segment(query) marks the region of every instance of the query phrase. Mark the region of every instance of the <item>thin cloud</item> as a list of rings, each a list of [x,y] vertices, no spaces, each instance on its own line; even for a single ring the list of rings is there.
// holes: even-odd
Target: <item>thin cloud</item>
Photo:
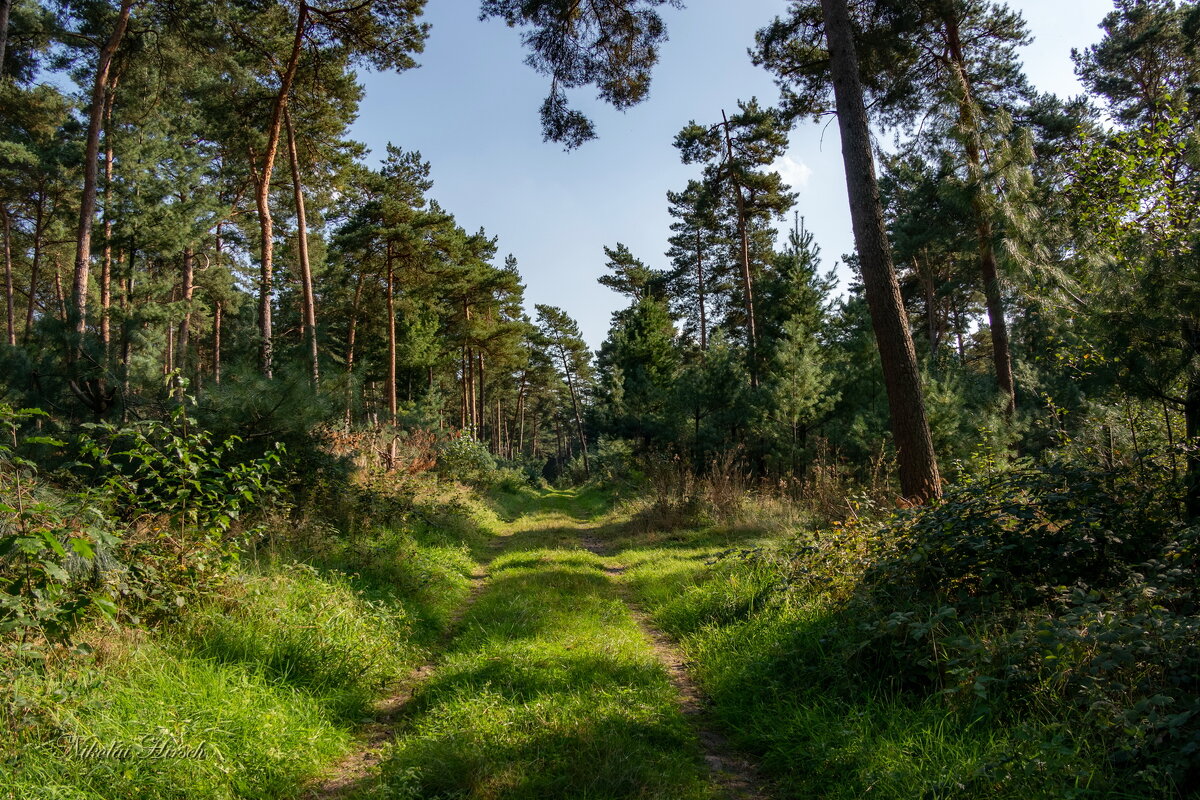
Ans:
[[[801,160],[797,160],[788,155],[784,155],[779,158],[771,165],[772,169],[780,174],[784,182],[794,190],[801,191],[807,188],[813,173],[812,169]]]

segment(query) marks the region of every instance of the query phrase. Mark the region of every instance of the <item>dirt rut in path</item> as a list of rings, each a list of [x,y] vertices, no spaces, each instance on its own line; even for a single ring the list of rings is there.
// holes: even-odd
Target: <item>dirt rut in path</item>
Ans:
[[[394,740],[396,723],[404,709],[413,698],[417,689],[435,671],[438,655],[414,670],[403,680],[400,689],[377,703],[370,722],[364,725],[357,737],[357,748],[332,769],[322,782],[309,788],[301,797],[305,800],[338,800],[349,796],[360,787],[385,756],[388,744]],[[493,539],[488,557],[471,574],[472,585],[468,596],[451,618],[442,639],[443,645],[455,636],[465,614],[485,589],[488,575],[487,565],[498,555],[507,537]],[[438,647],[439,653],[445,648]]]
[[[709,719],[707,699],[687,672],[686,661],[678,647],[663,632],[656,628],[633,598],[629,588],[620,578],[626,568],[606,565],[602,568],[614,581],[633,618],[650,641],[655,655],[667,671],[671,682],[678,693],[680,709],[696,733],[713,783],[728,800],[768,800],[772,796],[763,788],[765,784],[754,765],[734,750],[723,735],[714,729]],[[582,535],[580,540],[585,549],[606,560],[610,555],[604,542],[592,536]]]

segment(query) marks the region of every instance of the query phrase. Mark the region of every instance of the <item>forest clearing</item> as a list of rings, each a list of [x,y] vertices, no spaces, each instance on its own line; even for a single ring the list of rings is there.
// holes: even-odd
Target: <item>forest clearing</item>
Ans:
[[[1200,795],[1200,1],[1190,0],[603,0],[352,0],[0,0],[0,219],[4,296],[0,351],[0,799],[783,800],[787,798],[1176,800]]]

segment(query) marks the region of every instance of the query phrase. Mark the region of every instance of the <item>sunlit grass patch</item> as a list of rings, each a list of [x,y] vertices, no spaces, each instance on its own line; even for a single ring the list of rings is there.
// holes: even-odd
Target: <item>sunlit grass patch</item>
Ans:
[[[336,716],[319,698],[283,683],[263,669],[232,668],[198,657],[170,641],[141,643],[106,663],[104,680],[90,691],[54,709],[51,724],[10,737],[0,733],[6,760],[0,772],[0,795],[22,799],[67,798],[85,800],[265,798],[292,795],[325,764],[349,750],[350,732],[336,723]]]
[[[464,618],[462,633],[450,655],[421,690],[382,775],[385,787],[401,796],[495,798],[700,798],[708,796],[694,736],[678,710],[676,693],[596,556],[581,550],[515,550],[495,559],[490,586]]]

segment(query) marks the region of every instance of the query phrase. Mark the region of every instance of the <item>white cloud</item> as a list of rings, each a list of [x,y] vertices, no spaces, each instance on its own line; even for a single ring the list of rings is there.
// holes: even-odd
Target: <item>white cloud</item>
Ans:
[[[784,182],[797,191],[803,191],[808,185],[813,171],[805,162],[796,160],[787,154],[777,159],[771,166],[773,170],[779,172]]]

